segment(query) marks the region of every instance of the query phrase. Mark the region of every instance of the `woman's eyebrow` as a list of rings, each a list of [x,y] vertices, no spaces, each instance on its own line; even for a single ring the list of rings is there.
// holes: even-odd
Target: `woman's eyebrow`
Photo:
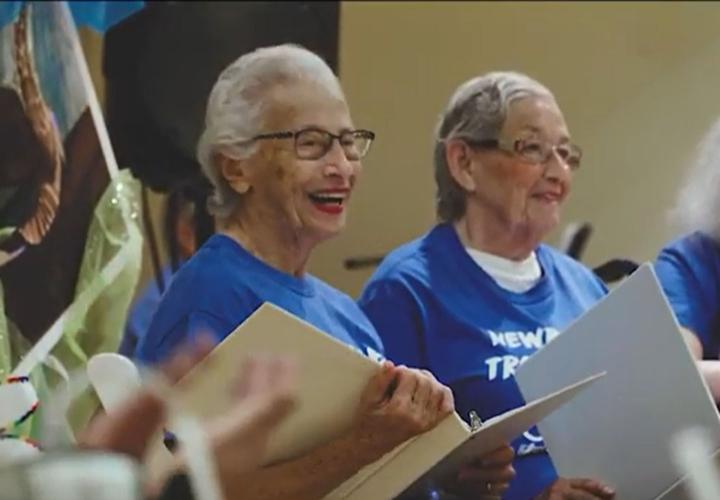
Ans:
[[[329,130],[324,127],[318,125],[313,123],[305,123],[296,128],[296,130],[308,130],[327,131],[332,132],[332,130]],[[351,132],[357,130],[353,128],[345,126],[341,128],[337,134],[342,134],[346,132]]]
[[[528,124],[521,127],[520,131],[529,131],[539,135],[545,135],[543,130],[539,127],[534,125]],[[570,138],[568,134],[563,134],[559,139],[558,143],[565,143],[570,142]]]

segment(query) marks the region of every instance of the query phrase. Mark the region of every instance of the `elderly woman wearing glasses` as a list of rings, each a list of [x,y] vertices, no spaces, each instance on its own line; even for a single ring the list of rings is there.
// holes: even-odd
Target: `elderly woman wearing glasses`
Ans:
[[[215,190],[209,209],[215,214],[218,230],[180,270],[162,300],[146,334],[134,353],[141,362],[158,363],[184,340],[209,331],[218,342],[228,335],[264,302],[270,302],[299,317],[372,358],[383,358],[383,347],[374,327],[351,298],[306,272],[306,264],[315,246],[339,233],[344,228],[348,202],[362,169],[360,160],[367,153],[375,134],[354,127],[338,79],[318,56],[297,46],[268,47],[243,56],[222,72],[209,97],[205,128],[198,145],[198,159]],[[358,407],[355,425],[347,434],[294,460],[265,467],[249,478],[243,498],[300,500],[322,498],[354,473],[411,437],[432,428],[453,410],[452,393],[430,374],[385,362],[378,376],[370,382]]]
[[[571,142],[568,128],[552,93],[538,82],[516,72],[494,72],[471,79],[457,89],[443,113],[436,130],[434,154],[438,224],[425,235],[394,250],[385,259],[364,289],[359,303],[379,332],[390,358],[406,365],[430,370],[453,390],[457,410],[466,419],[473,411],[485,420],[524,402],[513,377],[516,367],[606,294],[606,287],[588,268],[540,242],[559,222],[561,207],[570,190],[573,172],[580,166],[581,150]],[[591,479],[558,479],[539,433],[534,428],[515,443],[517,476],[503,497],[512,499],[547,498],[611,498],[612,490]]]

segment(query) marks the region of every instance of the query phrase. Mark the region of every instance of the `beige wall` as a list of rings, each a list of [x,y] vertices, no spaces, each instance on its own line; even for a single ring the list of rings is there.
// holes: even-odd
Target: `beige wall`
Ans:
[[[341,7],[341,77],[358,125],[376,130],[379,137],[365,165],[364,177],[352,203],[350,224],[342,236],[322,246],[312,258],[311,271],[352,294],[358,293],[369,272],[343,271],[342,260],[351,255],[381,253],[423,232],[434,220],[431,163],[431,133],[437,115],[456,86],[467,78],[489,70],[512,69],[527,72],[554,90],[577,142],[585,148],[586,162],[574,182],[574,191],[564,213],[564,221],[590,220],[596,228],[585,257],[592,266],[616,255],[648,260],[672,233],[665,216],[695,142],[720,110],[720,3],[517,3],[413,2],[381,3],[346,2]]]
[[[590,220],[596,228],[585,257],[592,266],[617,255],[642,260],[651,258],[659,247],[673,233],[665,217],[695,142],[720,109],[720,3],[593,3],[345,2],[341,10],[341,75],[357,125],[374,129],[379,137],[365,163],[364,177],[352,203],[349,226],[342,236],[321,246],[311,260],[311,271],[355,296],[370,272],[342,270],[342,260],[348,256],[381,253],[420,234],[434,222],[433,200],[434,188],[430,161],[431,133],[437,115],[456,86],[467,78],[489,70],[512,69],[526,72],[545,83],[556,93],[576,141],[584,147],[587,160],[575,180],[574,191],[566,207],[564,221]],[[93,75],[102,95],[99,39],[88,33],[81,34]],[[155,218],[162,198],[153,198]]]

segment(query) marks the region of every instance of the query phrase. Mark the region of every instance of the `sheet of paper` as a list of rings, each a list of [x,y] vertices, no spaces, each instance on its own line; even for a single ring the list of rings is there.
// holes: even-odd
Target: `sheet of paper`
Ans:
[[[442,479],[456,473],[462,464],[496,449],[505,443],[509,443],[550,414],[569,402],[604,376],[605,372],[593,375],[538,399],[524,406],[512,410],[486,421],[481,428],[468,436],[464,443],[443,456],[436,453],[435,460],[436,464],[406,491],[410,495],[426,491],[434,484],[438,484]],[[423,448],[419,439],[409,445],[405,453],[396,457],[392,466],[400,475],[407,466],[400,461],[407,455],[408,459],[420,455],[426,449],[433,449],[426,444]],[[387,482],[391,479],[390,469],[377,472],[385,474]],[[371,496],[365,496],[361,498],[376,498]]]
[[[720,445],[720,422],[717,411],[658,283],[651,266],[646,264],[616,288],[603,300],[519,367],[516,377],[526,400],[533,400],[550,389],[596,372],[607,371],[607,377],[541,422],[539,426],[559,475],[566,477],[598,477],[616,489],[618,499],[654,499],[679,479],[669,453],[669,436],[688,426],[703,426],[709,430],[716,446]]]
[[[266,463],[295,457],[310,449],[325,443],[341,435],[350,428],[362,393],[367,383],[379,369],[380,365],[318,329],[273,305],[265,303],[220,344],[181,383],[183,389],[182,404],[193,413],[205,417],[220,414],[233,404],[231,385],[241,362],[250,353],[293,354],[299,363],[300,375],[297,409],[271,437]]]

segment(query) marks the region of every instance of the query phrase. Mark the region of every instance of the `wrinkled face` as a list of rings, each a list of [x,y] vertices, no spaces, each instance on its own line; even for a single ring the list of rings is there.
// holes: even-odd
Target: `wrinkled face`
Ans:
[[[498,149],[472,149],[474,191],[468,194],[468,204],[472,203],[510,228],[525,230],[542,238],[558,224],[560,219],[560,209],[570,190],[572,175],[571,167],[554,151],[545,162],[530,162],[516,154]],[[555,146],[568,146],[569,134],[563,115],[553,99],[546,97],[526,97],[511,103],[499,137],[500,142],[512,144],[519,139],[530,144],[540,141]]]
[[[361,170],[361,162],[348,160],[339,142],[335,140],[328,152],[318,159],[300,159],[296,153],[296,140],[291,138],[257,140],[258,150],[252,157],[242,162],[243,175],[247,183],[247,191],[242,194],[242,213],[249,214],[254,218],[262,217],[272,231],[292,231],[293,235],[315,244],[339,233],[345,225],[348,202]],[[316,128],[337,135],[353,129],[348,107],[345,101],[330,93],[317,83],[307,82],[297,82],[284,85],[279,85],[270,91],[262,134]],[[297,142],[299,148],[313,148],[314,144]]]

